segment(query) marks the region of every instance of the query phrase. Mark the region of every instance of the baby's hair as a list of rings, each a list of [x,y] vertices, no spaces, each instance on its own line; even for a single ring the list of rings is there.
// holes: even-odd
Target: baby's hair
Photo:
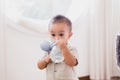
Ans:
[[[67,24],[71,32],[72,30],[72,24],[70,20],[66,17],[62,15],[57,15],[54,17],[53,18],[50,22],[49,24],[49,28],[52,24],[59,23],[63,23]]]

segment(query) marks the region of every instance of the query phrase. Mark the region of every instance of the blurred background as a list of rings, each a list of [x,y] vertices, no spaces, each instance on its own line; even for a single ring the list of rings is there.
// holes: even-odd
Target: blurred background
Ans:
[[[72,21],[73,25],[73,35],[70,40],[71,45],[75,46],[77,48],[79,56],[79,64],[76,68],[77,74],[79,78],[89,76],[90,79],[97,80],[110,80],[111,77],[119,77],[120,75],[120,68],[117,66],[116,61],[116,38],[117,36],[120,32],[120,0],[0,0],[0,80],[45,80],[46,78],[45,69],[40,71],[37,67],[37,63],[40,58],[44,55],[44,53],[40,48],[40,43],[41,41],[49,39],[48,32],[48,26],[50,19],[54,16],[58,14],[61,14],[67,17]]]

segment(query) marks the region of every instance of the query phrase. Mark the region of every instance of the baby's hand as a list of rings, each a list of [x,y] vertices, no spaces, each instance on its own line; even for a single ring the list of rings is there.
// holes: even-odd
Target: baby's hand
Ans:
[[[45,60],[47,63],[51,63],[52,61],[50,57],[50,55],[48,55],[45,59]]]
[[[64,48],[65,45],[66,47],[66,42],[64,40],[60,39],[56,41],[56,42],[60,49]]]

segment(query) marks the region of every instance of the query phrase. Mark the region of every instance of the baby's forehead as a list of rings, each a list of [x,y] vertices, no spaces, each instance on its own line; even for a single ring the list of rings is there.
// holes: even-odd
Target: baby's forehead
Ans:
[[[54,31],[64,32],[67,31],[71,31],[71,27],[69,26],[65,23],[54,23],[49,26],[49,30],[53,32]]]

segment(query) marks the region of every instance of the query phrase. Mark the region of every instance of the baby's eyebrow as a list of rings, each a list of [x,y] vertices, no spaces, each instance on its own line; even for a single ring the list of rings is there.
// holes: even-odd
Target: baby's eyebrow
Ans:
[[[66,31],[60,31],[60,33],[64,33]],[[56,33],[54,31],[50,31],[52,33]]]
[[[54,31],[49,31],[52,33],[54,33]]]
[[[60,31],[62,33],[66,31]]]

